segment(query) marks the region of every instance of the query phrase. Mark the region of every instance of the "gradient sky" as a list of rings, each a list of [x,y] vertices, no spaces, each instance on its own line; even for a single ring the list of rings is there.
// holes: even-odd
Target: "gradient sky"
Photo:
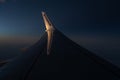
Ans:
[[[106,56],[106,54],[108,58],[112,60],[113,58],[108,56],[111,55],[111,56],[115,55],[114,59],[115,59],[117,63],[119,62],[118,58],[120,57],[120,10],[119,0],[0,0],[0,43],[4,44],[5,43],[10,44],[8,43],[17,44],[34,44],[38,39],[39,41],[40,36],[44,33],[45,29],[41,14],[41,11],[45,11],[56,27],[58,29],[70,38],[76,42],[87,48],[92,51],[101,55]]]

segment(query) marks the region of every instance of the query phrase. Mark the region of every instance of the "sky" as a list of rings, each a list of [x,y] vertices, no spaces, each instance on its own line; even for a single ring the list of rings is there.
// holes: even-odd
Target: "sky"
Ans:
[[[0,44],[4,45],[5,44],[15,44],[19,45],[24,44],[31,45],[38,41],[42,35],[43,33],[44,35],[45,28],[41,14],[42,10],[46,12],[48,16],[54,24],[56,28],[62,32],[71,39],[77,43],[92,51],[108,58],[116,63],[119,63],[120,51],[120,4],[119,6],[120,1],[118,0],[50,0],[0,0]]]

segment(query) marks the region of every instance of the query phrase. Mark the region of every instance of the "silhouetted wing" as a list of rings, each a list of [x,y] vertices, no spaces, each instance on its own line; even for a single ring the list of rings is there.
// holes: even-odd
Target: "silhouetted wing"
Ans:
[[[93,53],[82,47],[74,42],[68,38],[66,36],[56,29],[55,29],[52,37],[52,41],[50,49],[50,53],[51,54],[47,55],[47,43],[49,39],[48,38],[48,34],[46,31],[45,33],[38,42],[29,48],[25,51],[26,52],[14,60],[4,66],[5,67],[0,68],[0,80],[72,80],[70,79],[75,80],[120,80],[120,69],[111,63]]]

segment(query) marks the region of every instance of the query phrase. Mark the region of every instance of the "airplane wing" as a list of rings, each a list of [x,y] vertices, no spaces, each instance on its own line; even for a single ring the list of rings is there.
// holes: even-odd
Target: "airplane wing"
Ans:
[[[72,80],[70,79],[75,80],[120,80],[120,69],[114,65],[103,58],[100,57],[86,49],[77,44],[71,40],[59,31],[56,29],[54,30],[54,28],[51,23],[48,19],[44,12],[43,15],[44,21],[46,25],[46,31],[39,41],[32,46],[27,49],[23,54],[10,62],[0,69],[0,80]],[[54,36],[53,37],[53,33],[54,31]],[[48,53],[49,55],[49,56],[47,55]]]

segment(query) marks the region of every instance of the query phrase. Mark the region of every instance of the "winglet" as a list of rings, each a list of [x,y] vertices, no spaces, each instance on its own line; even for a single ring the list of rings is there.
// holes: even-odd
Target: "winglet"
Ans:
[[[47,55],[49,55],[50,54],[52,42],[54,30],[55,30],[52,24],[48,18],[45,12],[42,12],[42,15],[46,29],[46,30],[48,36],[47,49]]]
[[[50,30],[54,30],[54,28],[52,24],[48,18],[45,12],[42,12],[42,15],[46,29],[46,31]]]

